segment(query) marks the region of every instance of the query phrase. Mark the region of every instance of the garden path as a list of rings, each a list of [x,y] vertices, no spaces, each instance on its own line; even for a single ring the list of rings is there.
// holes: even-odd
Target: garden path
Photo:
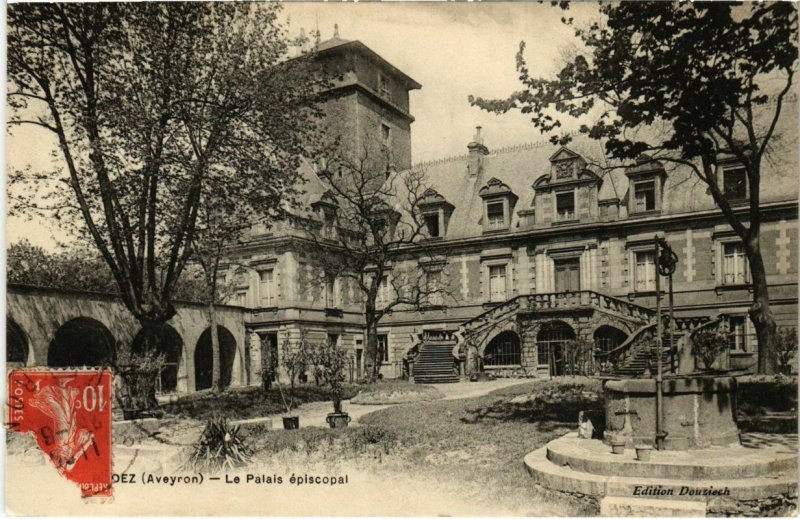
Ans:
[[[476,397],[485,395],[495,390],[523,383],[530,383],[531,379],[509,378],[478,382],[461,382],[449,384],[433,384],[436,388],[444,394],[444,400],[451,400]],[[304,404],[293,413],[300,417],[300,427],[314,426],[319,427],[328,427],[326,420],[327,414],[332,412],[332,404],[328,402],[313,402]],[[351,404],[349,400],[343,400],[343,410],[349,414],[353,424],[357,424],[360,417],[372,412],[401,404],[367,405]],[[275,429],[282,429],[281,415],[272,415],[265,418],[265,421],[271,419]]]

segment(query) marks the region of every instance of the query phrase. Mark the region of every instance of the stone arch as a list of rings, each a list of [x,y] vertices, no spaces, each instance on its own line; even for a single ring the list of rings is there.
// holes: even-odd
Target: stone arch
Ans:
[[[53,367],[108,366],[113,365],[115,358],[115,338],[104,324],[94,319],[86,317],[79,317],[70,320],[61,325],[56,331],[48,349],[47,360],[47,365]]]
[[[593,339],[596,351],[606,352],[614,349],[619,346],[628,338],[628,334],[624,331],[614,326],[604,324],[596,328],[593,334]]]
[[[522,365],[522,349],[520,336],[513,330],[506,330],[497,334],[488,342],[483,351],[484,366],[515,366]]]
[[[207,389],[211,387],[213,374],[213,359],[211,343],[211,328],[207,327],[203,332],[198,340],[194,354],[195,390]],[[217,325],[220,349],[221,374],[221,384],[224,389],[231,384],[233,367],[237,351],[237,344],[234,336],[225,326]]]
[[[539,365],[547,365],[549,370],[552,375],[556,376],[564,374],[564,347],[567,342],[575,339],[576,335],[575,331],[570,325],[563,321],[559,320],[554,320],[543,323],[539,329],[536,336],[537,354],[537,361]]]
[[[165,367],[161,374],[159,392],[174,392],[177,388],[183,348],[183,340],[179,333],[173,327],[168,324],[163,324],[158,331],[158,351],[164,355],[165,359]],[[143,329],[137,333],[132,343],[132,352],[141,353],[145,350],[146,344],[146,337]]]
[[[29,341],[27,335],[17,323],[9,317],[7,317],[6,326],[6,362],[8,367],[19,367],[27,365],[30,353],[29,346]]]

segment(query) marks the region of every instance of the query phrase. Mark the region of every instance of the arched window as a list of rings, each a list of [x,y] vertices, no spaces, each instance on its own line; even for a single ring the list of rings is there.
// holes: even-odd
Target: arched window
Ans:
[[[544,324],[537,335],[537,356],[538,364],[544,366],[549,366],[548,371],[553,375],[560,375],[564,374],[564,360],[565,344],[570,341],[575,339],[575,332],[570,326],[561,321],[553,321]]]
[[[620,346],[628,337],[626,333],[612,326],[604,325],[597,329],[594,334],[594,339],[595,349],[601,352],[608,352]]]
[[[484,366],[498,366],[521,365],[522,361],[520,338],[514,331],[506,331],[499,334],[491,340],[484,350]]]

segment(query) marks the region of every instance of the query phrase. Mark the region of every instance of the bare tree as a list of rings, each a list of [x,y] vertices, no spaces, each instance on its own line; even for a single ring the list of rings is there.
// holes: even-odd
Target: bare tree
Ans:
[[[307,240],[306,251],[313,260],[318,285],[330,284],[332,278],[348,280],[355,284],[364,306],[364,321],[367,339],[366,358],[368,382],[378,377],[384,352],[379,350],[377,327],[382,318],[394,310],[442,306],[452,297],[447,278],[447,249],[437,238],[430,235],[422,211],[424,202],[431,192],[426,184],[425,170],[417,169],[396,172],[391,169],[391,157],[387,150],[374,146],[365,137],[359,156],[354,159],[342,153],[334,154],[326,161],[321,161],[319,174],[328,190],[314,206],[313,216],[300,222]]]

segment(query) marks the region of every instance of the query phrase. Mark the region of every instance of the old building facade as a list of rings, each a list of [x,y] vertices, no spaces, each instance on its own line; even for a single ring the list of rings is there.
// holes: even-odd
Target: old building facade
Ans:
[[[401,377],[408,360],[425,348],[446,347],[465,358],[465,344],[475,343],[486,369],[533,376],[564,371],[557,345],[578,338],[612,351],[653,322],[656,282],[655,236],[664,238],[677,254],[679,263],[672,279],[678,336],[723,315],[731,336],[731,349],[724,362],[733,368],[754,369],[757,344],[747,315],[752,299],[747,262],[740,243],[702,183],[687,170],[647,159],[622,167],[606,168],[599,142],[578,139],[561,149],[544,142],[491,150],[478,128],[464,155],[413,165],[413,170],[422,171],[428,188],[420,216],[426,223],[425,258],[409,249],[404,267],[419,269],[434,249],[442,260],[447,295],[425,307],[394,310],[379,322],[385,377]],[[266,233],[254,232],[252,241],[233,255],[234,263],[249,265],[245,274],[240,273],[238,304],[246,308],[247,329],[254,346],[259,338],[278,355],[280,345],[306,335],[310,340],[335,340],[352,350],[356,375],[363,370],[365,343],[362,297],[352,282],[326,277],[298,245],[303,235],[286,223]],[[328,115],[334,126],[354,140],[373,139],[390,148],[400,174],[411,165],[409,91],[421,86],[360,43],[337,39],[322,43],[323,58],[336,61],[346,80]],[[797,318],[797,131],[788,123],[781,138],[785,144],[766,164],[761,190],[763,228],[761,239],[774,315],[780,325],[795,325]],[[744,211],[749,189],[742,169],[734,161],[720,161],[722,187],[738,211]],[[324,219],[326,187],[310,163],[305,167],[308,214]],[[392,300],[391,273],[379,292],[378,303]]]

